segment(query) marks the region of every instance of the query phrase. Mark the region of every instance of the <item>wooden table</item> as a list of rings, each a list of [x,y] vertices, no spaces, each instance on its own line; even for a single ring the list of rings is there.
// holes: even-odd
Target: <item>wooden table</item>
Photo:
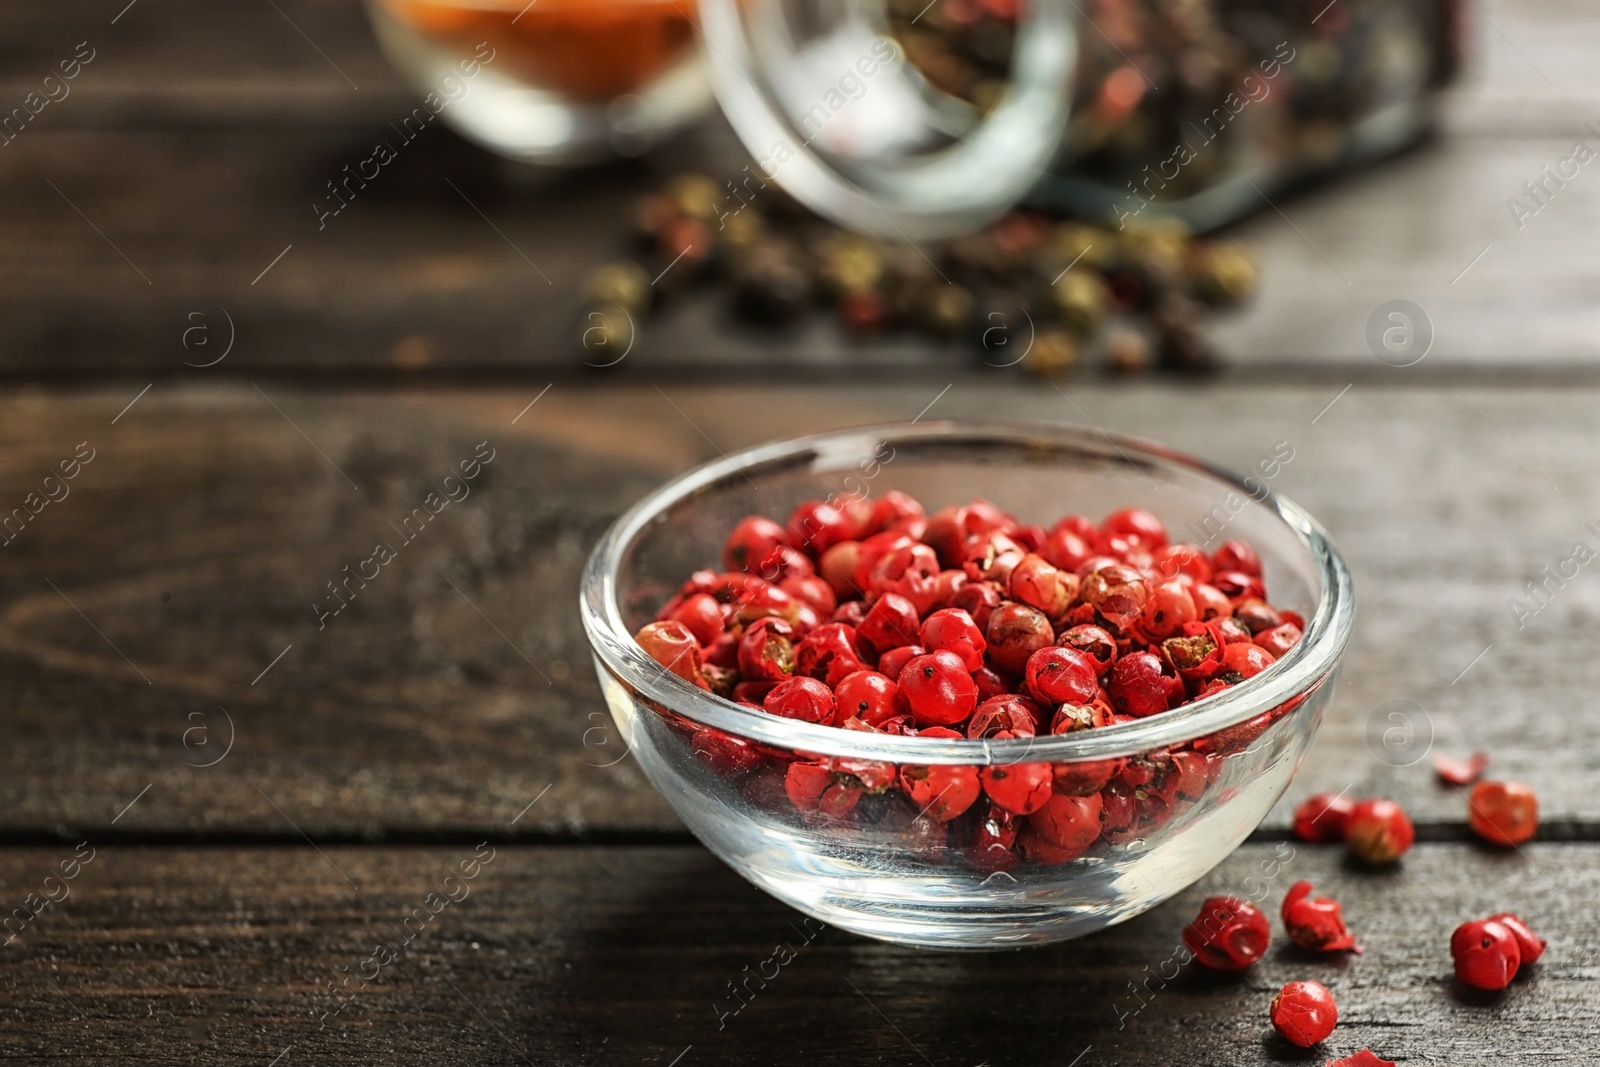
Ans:
[[[1235,373],[1215,383],[1069,381],[1061,393],[903,343],[851,348],[820,326],[777,341],[718,330],[714,306],[690,306],[609,375],[578,374],[566,338],[581,272],[620,247],[619,206],[680,154],[531,192],[443,131],[395,171],[393,184],[320,236],[305,205],[323,178],[407,102],[348,3],[98,3],[0,12],[0,103],[87,37],[97,52],[72,93],[0,151],[5,243],[0,250],[0,510],[19,504],[61,460],[90,455],[69,488],[0,551],[0,914],[11,912],[76,856],[70,895],[19,927],[0,955],[0,1054],[15,1062],[382,1063],[1232,1064],[1304,1060],[1264,1026],[1271,989],[1317,975],[1340,997],[1336,1055],[1367,1047],[1404,1062],[1584,1063],[1600,1044],[1593,900],[1600,889],[1600,724],[1593,636],[1600,584],[1586,568],[1520,630],[1506,603],[1600,522],[1600,477],[1594,459],[1594,190],[1586,175],[1519,233],[1502,202],[1600,113],[1599,17],[1568,2],[1486,7],[1479,78],[1455,99],[1445,140],[1241,226],[1266,259],[1262,302],[1225,328]],[[1355,570],[1362,608],[1336,702],[1307,766],[1255,839],[1175,901],[1119,928],[1060,947],[994,955],[936,955],[822,930],[748,1008],[723,1020],[729,982],[802,933],[797,915],[743,883],[693,842],[633,763],[615,756],[575,610],[577,574],[593,540],[629,501],[698,461],[779,435],[914,415],[937,398],[929,418],[1016,413],[1155,437],[1238,468],[1290,443],[1279,487],[1325,521]],[[1328,964],[1280,948],[1237,981],[1190,974],[1136,996],[1206,892],[1237,890],[1267,856],[1293,846],[1278,889],[1303,876],[1342,899],[1366,954]],[[1288,806],[1319,789],[1399,798],[1415,815],[1422,844],[1390,875],[1352,870],[1335,850],[1285,844]],[[1540,842],[1509,854],[1468,843],[1461,795],[1432,781],[1428,749],[1492,752],[1495,773],[1535,784],[1545,808]],[[339,618],[320,631],[310,606],[332,578],[483,440],[497,450],[487,474]],[[1451,985],[1446,938],[1463,918],[1517,908],[1552,940],[1545,961],[1501,998],[1466,997]],[[375,981],[341,1008],[327,995],[460,860],[493,851],[469,899],[445,909]],[[1377,363],[1361,338],[1371,308],[1396,296],[1421,302],[1439,330],[1436,351],[1412,369]],[[215,368],[185,367],[181,332],[198,321],[221,334],[225,308],[237,348]],[[1381,745],[1391,701],[1411,701],[1415,734],[1400,752]],[[549,285],[444,182],[452,179],[549,278]]]

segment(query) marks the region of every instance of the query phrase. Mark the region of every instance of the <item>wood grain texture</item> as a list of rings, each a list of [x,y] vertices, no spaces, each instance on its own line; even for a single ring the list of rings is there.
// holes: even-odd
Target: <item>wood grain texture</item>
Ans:
[[[1289,799],[1340,787],[1401,798],[1435,837],[1462,833],[1464,800],[1433,782],[1427,751],[1490,751],[1494,774],[1526,780],[1540,790],[1548,835],[1591,835],[1600,824],[1592,782],[1600,766],[1600,723],[1591,706],[1600,671],[1591,650],[1600,586],[1585,569],[1520,630],[1507,604],[1542,567],[1560,562],[1600,515],[1600,483],[1590,459],[1592,391],[1168,387],[1049,389],[970,379],[890,385],[769,390],[557,386],[511,425],[541,388],[383,393],[199,384],[159,384],[110,426],[138,389],[23,393],[0,416],[0,492],[11,507],[82,440],[99,450],[64,501],[49,506],[0,556],[0,651],[12,700],[0,829],[25,836],[74,827],[102,829],[147,784],[154,788],[114,829],[125,833],[363,837],[452,834],[676,832],[678,823],[629,760],[606,769],[604,714],[575,610],[579,568],[607,522],[651,487],[700,461],[774,437],[915,415],[937,397],[928,417],[1000,415],[1079,421],[1088,410],[1099,427],[1154,438],[1243,470],[1287,441],[1295,452],[1276,484],[1325,522],[1356,573],[1360,617],[1332,713]],[[466,502],[448,507],[346,610],[319,631],[312,603],[398,521],[485,439],[498,451]],[[1380,743],[1394,699],[1417,707],[1412,746],[1393,752]],[[225,761],[206,769],[226,735],[224,708],[239,740]],[[550,793],[513,829],[506,823],[547,786]]]
[[[743,882],[700,848],[499,847],[460,903],[447,906],[404,945],[396,927],[475,848],[447,848],[209,849],[99,848],[63,902],[41,913],[0,956],[0,1054],[12,1062],[324,1063],[641,1064],[892,1063],[1151,1067],[1320,1062],[1367,1047],[1404,1063],[1585,1063],[1600,1036],[1593,923],[1584,903],[1600,888],[1594,845],[1537,845],[1519,857],[1457,845],[1419,845],[1397,871],[1377,875],[1345,869],[1336,850],[1301,847],[1266,881],[1276,846],[1248,845],[1176,899],[1118,928],[1065,945],[995,954],[940,954],[887,946],[812,924]],[[1273,919],[1275,946],[1244,977],[1174,971],[1181,928],[1214,891],[1258,897]],[[1447,944],[1456,923],[1513,906],[1551,941],[1543,960],[1499,997],[1469,994],[1453,983]],[[1284,890],[1300,877],[1341,900],[1364,955],[1318,960],[1287,946],[1276,913]],[[1300,1053],[1270,1033],[1267,1006],[1281,983],[1313,977],[1337,997],[1341,1024],[1322,1049]],[[0,854],[0,875],[9,908],[71,852],[66,849],[9,849]],[[325,987],[363,969],[382,941],[405,949],[341,1007]],[[756,972],[786,942],[797,954],[739,1013],[728,985]]]

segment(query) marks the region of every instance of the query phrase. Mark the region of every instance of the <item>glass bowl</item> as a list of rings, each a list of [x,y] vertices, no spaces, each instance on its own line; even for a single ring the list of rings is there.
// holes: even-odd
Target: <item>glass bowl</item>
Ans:
[[[1319,726],[1354,620],[1350,572],[1316,521],[1255,478],[1239,478],[1162,446],[1047,424],[932,422],[851,429],[773,443],[703,466],[667,484],[625,513],[597,544],[584,573],[580,608],[607,703],[623,737],[651,781],[705,846],[751,882],[805,913],[863,935],[910,945],[948,949],[990,949],[1075,938],[1138,915],[1193,883],[1244,841],[1288,786]],[[1305,617],[1304,637],[1266,670],[1211,697],[1136,722],[1037,738],[970,740],[864,733],[776,717],[719,698],[662,669],[632,638],[696,568],[717,567],[724,538],[739,519],[754,512],[782,518],[804,499],[878,495],[892,488],[908,492],[932,510],[982,496],[1026,522],[1047,523],[1071,511],[1096,516],[1127,506],[1147,507],[1166,523],[1174,541],[1246,540],[1259,553],[1271,602]],[[1067,821],[1095,819],[1087,846],[1059,849],[1032,831],[1031,816],[1017,826],[934,822],[897,785],[905,768],[1006,765],[1051,763]],[[834,819],[802,814],[786,796],[785,779],[791,762],[823,762],[858,777],[866,792],[849,812]],[[728,760],[722,733],[752,741],[758,760]]]
[[[578,165],[640,154],[707,112],[712,102],[711,89],[695,39],[693,0],[366,0],[367,11],[380,46],[395,68],[427,100],[396,128],[407,141],[437,113],[467,138],[510,159],[545,165]]]

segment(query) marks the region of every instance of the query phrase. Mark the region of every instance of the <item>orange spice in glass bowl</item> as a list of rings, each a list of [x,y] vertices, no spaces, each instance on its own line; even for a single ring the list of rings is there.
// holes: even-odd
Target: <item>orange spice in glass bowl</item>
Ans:
[[[381,46],[398,71],[419,91],[433,94],[429,106],[465,136],[507,157],[546,164],[578,164],[638,153],[704,112],[712,99],[695,41],[693,0],[425,0],[368,0],[368,11]]]

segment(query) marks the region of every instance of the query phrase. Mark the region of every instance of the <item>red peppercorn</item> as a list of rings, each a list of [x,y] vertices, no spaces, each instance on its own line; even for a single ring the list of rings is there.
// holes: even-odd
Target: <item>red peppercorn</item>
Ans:
[[[860,647],[854,628],[842,623],[826,623],[809,632],[794,649],[793,673],[819,679],[831,687],[837,686],[845,676],[868,668],[863,660],[873,658]]]
[[[770,583],[781,583],[793,578],[815,577],[815,567],[809,558],[802,552],[786,544],[782,544],[775,547],[770,554],[761,559],[753,559],[746,568],[753,574]]]
[[[1153,551],[1164,546],[1169,542],[1165,525],[1149,511],[1139,508],[1125,508],[1112,513],[1102,521],[1100,529],[1103,535],[1109,538],[1115,536],[1138,541],[1146,548]]]
[[[829,617],[837,608],[837,599],[831,587],[823,578],[813,575],[787,577],[781,580],[778,586],[796,600],[798,604],[809,606],[822,618]]]
[[[952,603],[955,596],[970,580],[962,570],[948,569],[939,572],[933,584],[933,608],[942,609],[958,606]]]
[[[699,645],[703,647],[709,646],[724,632],[722,606],[708,593],[695,593],[680,601],[663,621],[677,621],[687,627]]]
[[[949,607],[966,611],[981,632],[985,632],[992,612],[1003,600],[999,588],[992,583],[985,581],[974,582],[970,580],[955,590],[950,599]]]
[[[1061,617],[1078,593],[1079,580],[1074,573],[1057,568],[1040,555],[1030,553],[1017,562],[1009,577],[1009,592],[1014,599],[1037,609],[1050,618]]]
[[[1267,651],[1275,658],[1284,656],[1303,636],[1300,628],[1292,623],[1285,623],[1255,635],[1254,643]]]
[[[1157,792],[1173,812],[1194,803],[1201,798],[1209,784],[1212,764],[1204,755],[1190,751],[1173,752],[1163,766],[1156,785]]]
[[[986,766],[979,772],[984,791],[996,806],[1015,815],[1028,815],[1044,806],[1053,794],[1054,773],[1050,764],[1043,762],[1022,763]]]
[[[1510,931],[1519,943],[1520,966],[1526,966],[1536,962],[1542,955],[1547,945],[1545,939],[1540,939],[1522,919],[1513,913],[1501,913],[1490,916],[1490,920],[1500,923]]]
[[[1140,571],[1124,564],[1119,563],[1097,569],[1082,580],[1081,599],[1093,608],[1107,629],[1118,637],[1128,636],[1141,615],[1149,596],[1149,588]]]
[[[1063,570],[1075,572],[1084,562],[1095,554],[1095,550],[1091,543],[1069,529],[1058,528],[1049,534],[1037,551],[1045,559],[1054,566]]]
[[[704,689],[710,688],[702,672],[699,646],[689,628],[682,622],[669,620],[647,624],[635,636],[635,640],[646,653],[668,671]]]
[[[836,702],[832,691],[822,682],[810,677],[794,677],[778,683],[765,695],[763,708],[772,715],[825,725],[833,725],[836,718]]]
[[[1538,828],[1538,800],[1532,789],[1518,782],[1484,781],[1474,786],[1469,795],[1468,825],[1473,832],[1484,840],[1497,845],[1512,846],[1531,840]]]
[[[766,560],[778,547],[789,547],[787,531],[772,519],[758,515],[750,515],[741,520],[734,528],[725,542],[723,556],[725,569],[729,571],[755,570],[755,564]]]
[[[873,570],[883,557],[908,546],[918,543],[916,539],[904,530],[887,530],[861,540],[856,551],[856,565],[851,577],[852,584],[863,593],[868,589]]]
[[[1082,796],[1070,796],[1053,792],[1043,805],[1028,816],[1029,826],[1047,842],[1069,853],[1080,854],[1093,844],[1100,834],[1101,799],[1098,793]]]
[[[900,772],[901,786],[914,803],[919,806],[921,814],[940,822],[952,820],[969,809],[981,793],[978,769],[972,766],[956,765],[904,766]]]
[[[919,617],[912,603],[902,595],[889,593],[879,598],[873,605],[857,629],[857,635],[880,653],[905,645],[917,644],[918,639]]]
[[[727,777],[739,777],[757,770],[764,761],[763,754],[747,739],[706,726],[698,726],[690,743],[693,754],[712,771]]]
[[[1355,806],[1355,801],[1342,793],[1334,794],[1324,793],[1312,796],[1295,809],[1293,817],[1293,833],[1301,840],[1314,843],[1337,843],[1345,840],[1347,825]]]
[[[1346,841],[1351,852],[1364,861],[1376,865],[1392,863],[1409,850],[1414,840],[1414,827],[1401,807],[1392,801],[1384,799],[1369,799],[1358,802],[1352,810],[1346,824]]]
[[[868,590],[870,594],[897,593],[909,600],[919,615],[931,610],[937,598],[940,569],[938,560],[932,549],[925,544],[914,542],[881,556],[872,568],[868,583]]]
[[[870,521],[870,531],[874,533],[892,527],[910,520],[919,520],[925,518],[925,512],[922,504],[910,495],[898,490],[889,490],[873,503]]]
[[[859,638],[859,626],[866,616],[869,606],[863,601],[856,600],[843,602],[833,613],[829,621],[844,623],[857,629]]]
[[[897,684],[886,675],[871,670],[859,670],[841,678],[835,689],[835,698],[839,716],[848,718],[852,717],[874,727],[881,726],[886,720],[900,713]]]
[[[967,671],[973,672],[983,668],[983,654],[988,644],[971,615],[959,608],[946,608],[934,612],[923,621],[919,631],[920,643],[930,651],[947,650],[957,654]]]
[[[747,627],[740,639],[738,654],[739,671],[745,681],[780,681],[793,674],[795,665],[795,651],[793,645],[794,630],[788,623],[776,618],[761,618]]]
[[[776,682],[740,681],[735,685],[732,696],[733,702],[764,711],[764,702],[766,697],[776,685]]]
[[[1450,945],[1456,975],[1465,985],[1484,990],[1499,990],[1505,988],[1515,976],[1521,963],[1520,948],[1517,938],[1505,924],[1491,919],[1464,922],[1453,933]]]
[[[996,668],[1015,674],[1022,674],[1032,653],[1053,643],[1053,629],[1048,618],[1034,607],[1012,601],[1004,602],[992,612],[986,629],[987,657]]]
[[[1196,960],[1206,967],[1224,971],[1238,971],[1247,968],[1264,954],[1270,941],[1270,925],[1265,915],[1253,904],[1237,897],[1219,896],[1206,899],[1202,904],[1199,914],[1183,931],[1183,941]]]
[[[1009,588],[1011,574],[1028,554],[1007,534],[997,529],[970,541],[962,567],[969,579],[993,581],[1002,587]]]
[[[1210,561],[1213,571],[1227,572],[1232,571],[1241,572],[1247,575],[1258,576],[1262,573],[1261,561],[1254,549],[1241,541],[1231,540],[1225,542],[1213,553]]]
[[[1398,1067],[1395,1062],[1382,1059],[1368,1049],[1363,1049],[1353,1055],[1336,1060],[1327,1060],[1324,1067]]]
[[[1198,613],[1188,587],[1181,581],[1175,579],[1159,583],[1150,588],[1149,595],[1139,620],[1140,627],[1146,635],[1159,642],[1180,632],[1185,624],[1198,620]]]
[[[1102,552],[1102,536],[1097,525],[1084,515],[1068,515],[1057,521],[1050,529],[1050,534],[1065,531],[1072,533],[1090,547],[1092,553]]]
[[[980,703],[973,712],[967,727],[966,736],[971,739],[994,737],[1002,733],[1012,736],[1036,736],[1043,712],[1029,698],[1013,694],[1006,694]]]
[[[1059,646],[1049,646],[1030,655],[1025,667],[1025,684],[1030,694],[1042,703],[1051,705],[1067,703],[1080,705],[1092,703],[1100,693],[1098,681],[1098,665],[1092,657],[1076,649]]]
[[[1247,679],[1259,674],[1275,661],[1275,656],[1265,648],[1254,643],[1241,643],[1225,644],[1222,653],[1222,664],[1224,670],[1235,672]]]
[[[1144,717],[1166,711],[1185,696],[1183,685],[1178,679],[1164,675],[1162,661],[1151,652],[1135,652],[1121,657],[1112,669],[1107,689],[1113,707],[1121,714]]]
[[[1265,596],[1264,587],[1260,578],[1237,571],[1215,571],[1210,583],[1234,601],[1250,598],[1260,598]]]
[[[978,698],[980,703],[997,696],[1007,695],[1011,694],[1011,685],[1000,673],[987,666],[983,666],[971,673],[974,681],[978,688]]]
[[[893,679],[897,679],[907,663],[913,659],[927,654],[928,650],[919,645],[903,645],[884,653],[879,659],[877,667],[879,672]]]
[[[1021,821],[1019,817],[992,804],[980,804],[974,808],[982,812],[976,823],[966,853],[967,862],[977,870],[991,872],[1007,870],[1016,865],[1017,857],[1013,849],[1017,839]]]
[[[1212,568],[1202,549],[1192,544],[1180,543],[1166,545],[1152,553],[1152,568],[1162,581],[1180,579],[1190,585],[1207,582],[1212,574]]]
[[[1301,947],[1321,952],[1349,951],[1360,954],[1361,950],[1344,924],[1340,904],[1329,897],[1312,897],[1312,882],[1298,881],[1289,888],[1282,905],[1281,914],[1290,938]]]
[[[862,543],[854,540],[837,543],[821,554],[816,567],[817,574],[826,581],[836,597],[841,599],[860,596],[863,591],[856,583],[855,575],[861,559]]]
[[[794,761],[787,766],[784,789],[795,807],[803,812],[837,818],[849,813],[859,800],[862,791],[840,780],[826,762]],[[809,679],[800,679],[796,681],[813,681]]]
[[[1067,796],[1087,796],[1100,793],[1122,769],[1124,763],[1119,759],[1110,759],[1053,764],[1053,788],[1056,793]],[[1102,808],[1107,798],[1102,794]]]
[[[1270,1016],[1273,1027],[1280,1036],[1297,1046],[1307,1048],[1327,1038],[1334,1030],[1337,1020],[1337,1009],[1333,996],[1324,986],[1314,981],[1296,981],[1284,985],[1271,1003]]]
[[[936,512],[927,518],[922,540],[933,547],[944,565],[960,567],[966,558],[968,541],[973,532],[970,528],[972,517],[970,509],[963,507],[949,507]]]
[[[1479,752],[1466,759],[1457,758],[1442,754],[1435,757],[1433,766],[1440,779],[1449,784],[1461,786],[1473,784],[1481,775],[1488,765],[1488,756],[1484,753]]]
[[[1109,706],[1102,700],[1098,700],[1088,705],[1063,703],[1055,711],[1050,724],[1050,734],[1060,734],[1112,725],[1114,716]]]
[[[1169,638],[1161,643],[1161,656],[1173,669],[1179,678],[1189,685],[1198,686],[1210,681],[1223,668],[1222,647],[1210,631],[1200,624],[1199,632],[1189,635]]]
[[[907,663],[898,675],[897,684],[918,723],[928,725],[949,725],[963,721],[974,711],[977,699],[977,688],[958,655],[946,650],[939,650],[914,658]]]
[[[795,546],[806,550],[814,559],[831,547],[843,541],[856,539],[858,529],[846,512],[825,501],[812,500],[802,503],[789,515],[787,526],[787,539]]]
[[[1058,642],[1061,646],[1075,649],[1088,655],[1095,661],[1098,672],[1103,673],[1109,669],[1118,657],[1119,651],[1115,639],[1101,627],[1091,624],[1079,624],[1071,627],[1059,635]]]
[[[1195,606],[1198,620],[1207,621],[1230,616],[1232,609],[1232,603],[1225,594],[1209,583],[1195,583],[1190,589],[1191,597]]]
[[[1269,630],[1282,624],[1284,620],[1280,612],[1262,598],[1250,597],[1240,600],[1235,606],[1233,614],[1253,635]]]
[[[792,621],[796,618],[797,606],[793,598],[777,586],[755,575],[729,572],[719,576],[710,594],[730,607],[729,622],[746,624],[761,618],[771,617]]]

